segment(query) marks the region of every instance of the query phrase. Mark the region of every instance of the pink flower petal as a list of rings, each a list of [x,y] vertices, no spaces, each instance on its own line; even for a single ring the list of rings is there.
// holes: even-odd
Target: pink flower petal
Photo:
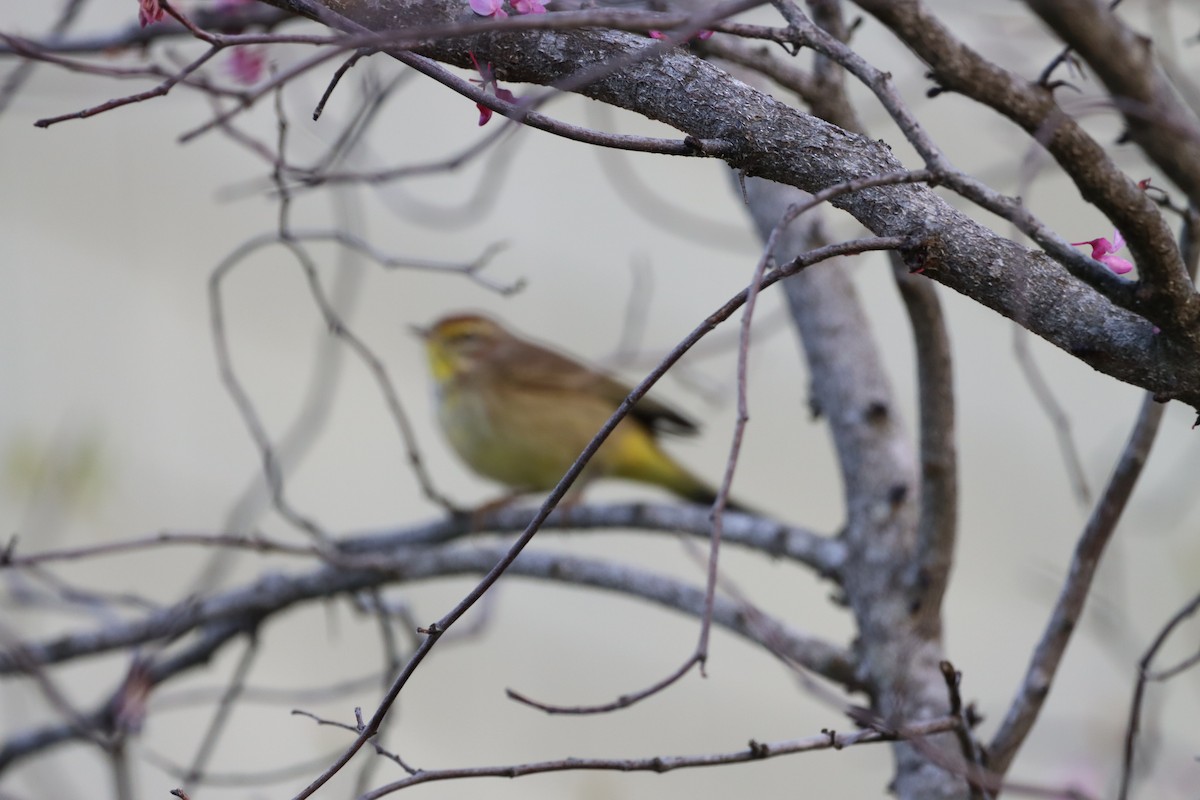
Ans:
[[[1133,269],[1133,265],[1130,261],[1114,255],[1105,255],[1097,260],[1109,267],[1115,274],[1123,274],[1127,273]]]
[[[256,83],[261,77],[266,61],[266,51],[265,46],[245,45],[233,48],[229,65],[231,71],[237,81],[247,85]]]
[[[550,0],[512,0],[512,5],[513,9],[516,14],[539,14],[546,13],[545,4]]]
[[[1133,264],[1129,261],[1113,254],[1125,247],[1125,240],[1118,229],[1111,242],[1106,238],[1101,238],[1080,242],[1073,242],[1071,246],[1088,246],[1092,248],[1091,258],[1104,264],[1116,274],[1125,274],[1133,269]]]
[[[476,14],[487,17],[500,18],[506,17],[507,13],[502,9],[503,0],[469,0],[469,6]]]
[[[153,23],[161,21],[164,17],[165,13],[157,0],[139,0],[139,23],[143,27]]]
[[[484,91],[489,91],[499,98],[508,102],[516,102],[516,97],[510,90],[500,87],[490,63],[480,64],[472,50],[468,54],[480,77],[479,79],[470,79],[474,83],[479,84]],[[482,126],[488,123],[492,117],[494,112],[484,104],[476,103],[480,115],[477,125]]]

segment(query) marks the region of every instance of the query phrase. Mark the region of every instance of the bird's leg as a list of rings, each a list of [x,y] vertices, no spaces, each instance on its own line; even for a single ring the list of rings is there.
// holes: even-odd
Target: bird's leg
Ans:
[[[508,507],[526,492],[520,490],[513,490],[498,497],[483,503],[469,511],[470,519],[469,530],[473,533],[484,529],[488,517],[492,514]]]

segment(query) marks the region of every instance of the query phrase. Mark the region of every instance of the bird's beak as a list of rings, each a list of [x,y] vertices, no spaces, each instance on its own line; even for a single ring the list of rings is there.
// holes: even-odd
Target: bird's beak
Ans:
[[[413,324],[408,325],[410,332],[411,332],[422,340],[428,339],[432,329]]]

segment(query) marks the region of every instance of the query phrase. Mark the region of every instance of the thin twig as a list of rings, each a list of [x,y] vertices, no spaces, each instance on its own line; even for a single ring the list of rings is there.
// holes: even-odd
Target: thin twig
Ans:
[[[672,672],[654,683],[638,691],[622,695],[612,701],[602,704],[586,706],[568,706],[551,704],[535,700],[512,688],[506,689],[506,695],[514,701],[552,715],[588,715],[606,713],[627,708],[659,693],[674,685],[694,668],[702,665],[702,660],[698,653],[694,653]],[[701,620],[711,620],[712,611],[706,600],[701,616]]]
[[[7,75],[0,87],[0,115],[4,112],[15,98],[22,87],[28,80],[32,74],[37,62],[33,60],[28,60],[21,63]],[[53,39],[59,37],[67,31],[77,18],[85,4],[86,0],[67,0],[50,30],[50,34]]]
[[[418,770],[411,776],[380,787],[364,795],[362,800],[375,800],[410,786],[441,780],[489,777],[515,778],[526,775],[565,771],[604,770],[627,772],[641,771],[663,773],[679,769],[754,762],[784,755],[823,750],[838,750],[861,744],[914,739],[954,730],[959,723],[955,718],[940,718],[915,723],[884,732],[873,729],[844,733],[828,730],[816,735],[800,739],[772,742],[751,741],[747,748],[730,752],[688,756],[655,756],[647,758],[620,759],[569,758],[559,760],[500,766],[439,770]]]
[[[401,529],[337,536],[338,551],[331,556],[325,549],[310,544],[295,544],[259,535],[223,534],[166,531],[142,537],[24,555],[13,552],[0,562],[0,569],[27,569],[42,564],[77,561],[168,547],[233,548],[252,552],[311,558],[325,558],[346,568],[360,568],[367,565],[354,559],[406,548],[434,546],[484,532],[510,533],[527,527],[536,509],[515,507],[496,510],[473,519],[451,516]],[[573,531],[618,528],[635,528],[653,532],[684,533],[707,537],[709,526],[707,511],[695,506],[674,504],[628,503],[603,505],[579,505],[553,513],[544,524],[546,530]],[[725,539],[733,544],[810,566],[821,576],[836,576],[844,560],[844,545],[835,539],[773,520],[739,514],[730,516],[726,523]],[[159,608],[149,604],[141,604],[142,610]]]
[[[203,781],[209,760],[216,748],[223,731],[230,720],[235,705],[245,688],[246,679],[259,653],[257,636],[253,634],[246,636],[246,645],[221,696],[212,709],[212,717],[203,735],[191,762],[182,776],[182,781],[185,786],[192,786]]]
[[[1144,699],[1146,685],[1150,677],[1150,667],[1159,650],[1178,626],[1200,610],[1200,593],[1171,617],[1167,623],[1159,632],[1140,660],[1138,666],[1138,675],[1135,685],[1125,736],[1120,786],[1117,800],[1127,800],[1132,785],[1133,767],[1137,738],[1140,728],[1141,709]]]
[[[380,725],[409,679],[435,645],[439,637],[478,601],[515,561],[612,431],[663,374],[698,341],[746,302],[750,290],[743,290],[710,316],[690,334],[641,382],[636,386],[592,439],[545,500],[529,525],[507,552],[472,590],[441,618],[423,630],[427,636],[398,675],[362,731],[341,757],[296,796],[293,800],[304,800],[323,786],[378,732]],[[800,256],[786,269],[776,270],[764,279],[763,288],[820,261],[850,252],[863,252],[868,249],[893,249],[906,245],[906,237],[881,237],[857,240],[814,250]]]
[[[1161,421],[1164,405],[1146,395],[1131,434],[1109,480],[1077,542],[1068,574],[1050,618],[1029,663],[1022,684],[989,748],[992,769],[1002,776],[1006,772],[1036,720],[1044,703],[1073,633],[1076,629],[1106,545],[1114,532],[1145,465]]]
[[[972,731],[971,708],[963,703],[960,690],[962,677],[962,673],[956,670],[950,661],[943,660],[939,665],[945,681],[950,702],[950,715],[960,719],[960,726],[955,730],[966,765],[964,772],[969,788],[972,800],[991,800],[992,795],[987,785],[989,776],[987,771],[983,752]]]
[[[325,293],[315,264],[306,250],[288,242],[283,243],[293,251],[304,273],[313,298],[331,334],[342,340],[351,350],[370,370],[384,399],[391,417],[398,429],[408,462],[425,496],[451,513],[458,511],[453,503],[436,488],[426,468],[416,442],[416,433],[383,363],[358,336],[353,333],[340,318]]]
[[[334,73],[328,85],[314,109],[311,118],[315,121],[320,119],[326,104],[343,76],[360,60],[376,51],[366,48],[360,48],[341,65]]]
[[[35,665],[65,662],[76,658],[173,639],[187,631],[195,632],[184,651],[150,664],[150,683],[155,686],[192,668],[208,663],[219,649],[236,636],[259,627],[263,621],[297,605],[368,590],[380,586],[488,572],[508,550],[502,545],[426,549],[389,547],[352,565],[332,564],[292,576],[268,575],[249,586],[188,602],[97,631],[88,630],[42,643],[25,643],[18,653],[0,651],[0,674],[23,673]],[[527,553],[510,568],[515,575],[608,591],[643,599],[697,618],[704,607],[704,590],[669,577],[617,563],[541,551]],[[801,632],[775,618],[763,615],[748,620],[743,603],[721,599],[715,608],[713,621],[752,642],[769,641],[771,651],[787,664],[798,664],[853,691],[862,691],[854,661],[846,650]],[[0,752],[0,769],[60,742],[84,738],[108,719],[106,711],[87,716],[80,725],[65,724],[10,737]]]

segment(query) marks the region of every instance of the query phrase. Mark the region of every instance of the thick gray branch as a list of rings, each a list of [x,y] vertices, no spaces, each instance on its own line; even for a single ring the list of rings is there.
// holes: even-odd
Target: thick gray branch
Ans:
[[[858,136],[793,108],[735,79],[715,66],[676,48],[641,59],[639,51],[657,45],[650,39],[613,31],[549,31],[436,39],[418,50],[436,60],[470,68],[469,50],[493,65],[501,81],[554,85],[591,76],[577,91],[587,96],[663,122],[699,140],[723,141],[723,158],[734,168],[812,192],[849,179],[892,172],[903,167],[885,144]],[[1189,336],[1166,335],[1181,329],[1181,319],[1155,319],[1165,334],[1156,337],[1151,324],[1079,280],[1044,253],[1024,248],[968,218],[922,185],[898,185],[866,189],[834,201],[878,235],[923,235],[924,274],[1010,318],[1102,372],[1148,390],[1163,399],[1178,398],[1200,409],[1200,345]],[[462,18],[464,5],[456,0],[393,0],[387,3],[345,2],[323,6],[312,0],[273,0],[273,4],[302,12],[346,30],[393,30],[409,24],[451,23]],[[1146,287],[1125,284],[1110,276],[1103,279],[1104,291],[1129,307],[1142,307]],[[1144,255],[1161,260],[1166,271],[1178,263],[1178,250]]]
[[[1027,5],[1088,63],[1112,95],[1114,104],[1125,120],[1130,138],[1185,192],[1193,205],[1200,206],[1200,119],[1181,102],[1157,63],[1152,42],[1123,24],[1107,2],[1100,0],[1027,0]]]
[[[813,410],[827,419],[838,455],[847,504],[847,524],[843,538],[849,550],[840,578],[847,602],[854,612],[859,633],[857,644],[862,678],[868,684],[875,711],[886,720],[934,718],[945,713],[948,702],[939,664],[943,658],[939,625],[922,624],[912,613],[914,588],[909,567],[915,554],[918,486],[912,445],[895,408],[894,399],[865,315],[843,264],[831,263],[817,266],[786,280],[785,292],[801,337],[810,372]],[[955,798],[963,795],[962,783],[908,744],[897,744],[895,791],[900,798]],[[746,186],[752,217],[764,237],[792,204],[803,198],[796,190],[766,181],[749,180]],[[817,234],[802,217],[780,238],[775,255],[781,262],[814,245]],[[950,736],[925,743],[940,749],[940,758],[955,762],[957,747]]]
[[[42,643],[21,645],[18,652],[0,652],[0,675],[22,673],[31,665],[46,665],[169,639],[194,630],[235,621],[248,624],[298,604],[387,585],[486,572],[506,553],[506,547],[489,545],[436,548],[409,548],[360,556],[351,565],[331,565],[295,575],[269,574],[249,586],[148,614],[143,618],[64,636]],[[543,552],[526,552],[510,567],[511,574],[606,589],[640,597],[689,614],[701,613],[704,590],[659,575],[621,565]],[[751,614],[741,603],[719,599],[713,621],[764,645],[778,656],[852,688],[861,686],[849,656],[838,648],[791,629],[762,614]]]
[[[1052,91],[991,62],[953,35],[944,23],[919,0],[856,0],[857,4],[877,17],[927,64],[940,89],[957,92],[996,110],[1021,127],[1048,151],[1077,186],[1083,198],[1103,211],[1124,233],[1137,259],[1141,281],[1137,288],[1138,303],[1170,310],[1158,320],[1160,327],[1194,328],[1200,308],[1194,289],[1183,268],[1173,232],[1152,200],[1121,170],[1104,148],[1058,105]],[[1018,323],[1044,337],[1034,321],[1017,318]]]

